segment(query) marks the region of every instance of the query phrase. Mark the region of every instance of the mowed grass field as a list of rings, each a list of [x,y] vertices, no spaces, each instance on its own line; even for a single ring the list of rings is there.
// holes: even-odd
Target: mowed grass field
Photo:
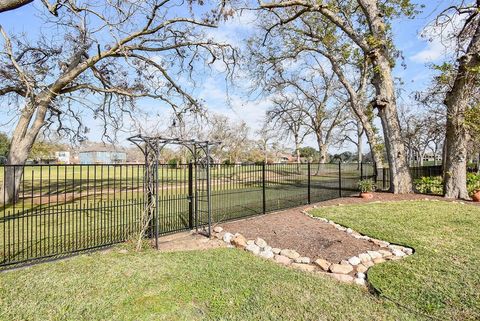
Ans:
[[[314,215],[324,217],[373,237],[415,248],[415,254],[403,260],[376,265],[368,273],[368,281],[380,292],[380,296],[407,308],[429,316],[437,320],[480,320],[480,235],[479,231],[480,221],[480,206],[439,201],[403,201],[390,203],[375,203],[352,206],[336,207],[329,207],[312,211]]]
[[[122,241],[138,233],[144,208],[143,177],[143,167],[138,165],[100,166],[75,165],[71,166],[30,166],[25,169],[25,179],[21,186],[23,190],[29,191],[28,180],[33,192],[21,193],[21,198],[17,204],[7,206],[0,213],[0,255],[3,263],[11,263],[44,256],[61,255],[80,250]],[[264,213],[262,166],[255,165],[240,166],[212,166],[212,223]],[[174,168],[165,165],[159,169],[158,221],[160,234],[192,228],[197,221],[189,214],[188,179],[188,167]],[[272,211],[306,204],[308,192],[307,165],[280,164],[268,166],[265,172],[265,211]],[[312,175],[310,193],[312,202],[338,197],[339,182],[336,164],[325,164],[318,175]],[[351,193],[346,188],[355,188],[359,175],[353,165],[342,172],[342,183],[344,195]],[[199,191],[198,214],[198,223],[202,225],[208,222],[205,186]],[[317,167],[312,167],[312,174],[316,173]]]
[[[358,287],[339,283],[329,278],[295,271],[235,249],[220,249],[203,251],[168,253],[160,253],[150,250],[138,253],[121,254],[116,247],[112,252],[105,254],[98,253],[72,258],[64,261],[42,264],[26,269],[0,274],[0,320],[90,320],[254,320],[423,320],[412,313],[403,310],[392,303],[377,298]]]
[[[358,204],[315,209],[314,214],[332,219],[366,234],[415,248],[414,255],[399,261],[391,261],[374,266],[368,272],[368,280],[381,294],[374,294],[355,285],[343,284],[325,276],[297,271],[251,255],[238,249],[221,249],[202,251],[164,253],[148,250],[136,253],[127,245],[118,246],[109,251],[83,255],[65,260],[47,263],[0,274],[0,320],[433,320],[478,320],[480,316],[480,273],[478,266],[480,253],[477,248],[479,241],[480,208],[467,205],[427,201]],[[129,253],[123,254],[119,249],[127,249]]]
[[[112,199],[116,196],[123,199],[138,198],[138,194],[143,192],[144,178],[145,174],[143,165],[38,165],[25,167],[22,180],[19,188],[19,199],[15,207],[30,208],[35,206],[61,202],[66,203],[76,200],[91,201],[103,201],[107,199]],[[215,165],[211,167],[210,171],[212,191],[220,191],[252,188],[261,186],[264,178],[267,186],[298,184],[307,184],[307,165],[287,164],[266,165],[264,177],[261,165],[243,165],[239,166]],[[177,168],[170,166],[159,166],[158,173],[158,186],[160,195],[175,195],[188,193],[188,184],[189,180],[188,165]],[[311,164],[311,179],[312,185],[325,181],[338,180],[338,164],[321,164],[320,168]],[[345,164],[342,168],[342,177],[349,178],[359,178],[359,173],[355,164]],[[196,176],[194,170],[192,181],[197,175],[201,183],[206,175],[200,171]],[[3,178],[5,169],[3,165],[0,169],[0,184],[3,184]],[[11,209],[12,205],[7,205],[4,209]]]

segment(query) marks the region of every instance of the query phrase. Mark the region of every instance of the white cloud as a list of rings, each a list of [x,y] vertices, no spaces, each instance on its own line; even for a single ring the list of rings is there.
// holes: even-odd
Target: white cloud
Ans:
[[[456,41],[455,35],[459,28],[463,25],[465,17],[457,15],[452,17],[449,23],[444,24],[440,26],[430,25],[425,27],[420,38],[421,41],[428,41],[426,45],[422,50],[410,57],[411,60],[418,63],[425,63],[438,62],[438,61],[446,58],[454,52]]]
[[[225,22],[219,25],[218,28],[212,29],[207,30],[207,36],[219,42],[229,43],[233,46],[240,48],[244,45],[244,40],[254,28],[256,17],[254,13],[250,11],[244,11],[235,15]]]
[[[254,100],[250,100],[242,95],[240,92],[235,92],[227,94],[226,89],[221,85],[222,81],[216,80],[213,78],[208,78],[203,83],[202,88],[198,96],[199,97],[204,100],[208,111],[222,114],[234,121],[245,121],[252,130],[253,131],[259,129],[264,118],[265,113],[270,104],[269,100],[266,98],[262,98]]]
[[[433,39],[435,40],[430,41],[425,48],[411,57],[410,59],[415,62],[420,63],[428,63],[437,61],[441,58],[445,57],[448,51],[444,44],[438,39]]]

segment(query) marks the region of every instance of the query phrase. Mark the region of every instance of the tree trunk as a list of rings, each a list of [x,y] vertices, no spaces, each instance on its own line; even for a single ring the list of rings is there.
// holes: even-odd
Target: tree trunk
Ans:
[[[296,163],[299,163],[300,159],[299,158],[299,147],[300,149],[299,137],[297,133],[294,133],[293,135],[294,141],[295,151],[294,149],[294,154],[296,158]]]
[[[371,123],[367,121],[365,126],[364,124],[364,129],[370,149],[372,155],[373,161],[377,171],[378,171],[379,168],[383,168],[383,164],[382,155],[381,151],[379,151],[377,146],[378,146],[377,138],[375,134],[375,132]]]
[[[363,160],[363,135],[363,128],[361,124],[357,124],[357,169],[358,171],[361,167],[361,164]]]
[[[459,60],[459,65],[455,80],[452,89],[448,92],[445,100],[445,104],[447,108],[446,133],[445,145],[446,149],[446,155],[444,171],[444,193],[446,198],[456,198],[469,199],[466,184],[466,172],[467,152],[468,132],[465,121],[465,113],[468,107],[469,90],[471,86],[475,86],[475,82],[480,64],[480,57],[478,53],[480,52],[480,23],[477,22],[476,31],[468,47],[466,52]],[[480,5],[479,0],[476,5]]]
[[[413,192],[412,181],[408,164],[405,146],[402,139],[401,129],[396,106],[396,102],[393,82],[391,72],[391,67],[385,52],[378,51],[374,51],[372,57],[374,74],[372,82],[376,90],[376,96],[374,104],[378,111],[382,124],[389,167],[390,177],[390,191],[396,194],[403,194]]]
[[[464,126],[458,124],[462,117],[457,113],[456,119],[447,120],[446,145],[446,155],[444,173],[444,193],[446,198],[457,198],[468,199],[468,192],[466,186],[466,157],[467,153],[466,142],[467,141]]]
[[[32,141],[27,138],[18,137],[18,132],[16,129],[12,138],[12,146],[16,146],[15,148],[11,148],[7,157],[4,175],[4,183],[0,192],[0,203],[7,204],[17,201],[25,163],[34,140]],[[22,124],[21,121],[17,127]]]
[[[457,198],[468,199],[468,193],[466,185],[467,141],[468,139],[467,130],[465,126],[465,117],[464,113],[467,107],[466,102],[463,97],[464,92],[452,91],[445,102],[447,106],[447,113],[445,149],[446,153],[444,171],[444,194],[446,198]]]
[[[317,147],[318,145],[319,152],[319,156],[318,165],[316,170],[315,175],[319,175],[321,170],[322,164],[324,164],[327,162],[328,154],[328,145],[323,143],[322,140],[321,135],[320,137],[319,133],[316,133]]]
[[[373,145],[371,141],[369,139],[368,142],[375,168],[377,172],[383,168],[384,167],[383,160],[381,153],[377,148],[378,145]],[[376,138],[375,138],[373,143],[376,143]]]
[[[419,159],[419,163],[420,167],[423,167],[424,165],[424,158],[425,152],[419,151],[418,153],[419,157],[418,155]]]
[[[297,135],[294,136],[295,144],[295,151],[297,168],[297,172],[300,173],[300,145],[299,140]]]
[[[372,42],[376,42],[373,46],[365,42],[361,43],[363,49],[365,53],[370,59],[373,66],[373,76],[371,81],[375,89],[376,96],[373,105],[378,111],[379,116],[381,120],[383,130],[390,174],[390,191],[397,194],[409,193],[413,192],[412,180],[409,170],[405,146],[402,139],[400,123],[398,117],[392,71],[388,51],[387,27],[378,0],[359,0],[358,2],[365,14],[371,32]]]
[[[328,145],[326,144],[321,143],[319,146],[319,163],[324,164],[328,162]]]
[[[1,193],[0,198],[0,204],[4,204],[4,205],[12,203],[16,203],[18,201],[19,189],[21,182],[23,174],[23,165],[11,165],[7,163],[4,168],[4,185],[2,185]]]
[[[413,162],[413,155],[411,146],[412,146],[410,142],[408,142],[406,147],[407,151],[407,161],[410,166]]]
[[[8,204],[17,201],[25,164],[34,142],[44,123],[47,110],[47,105],[39,103],[40,104],[36,107],[28,103],[23,109],[22,113],[13,133],[9,153],[7,157],[4,176],[4,183],[0,191],[0,204]],[[31,126],[29,125],[35,113],[35,118]]]
[[[329,52],[321,51],[320,53],[329,59],[331,63],[333,71],[337,76],[342,84],[348,92],[350,105],[352,111],[357,117],[364,129],[370,148],[373,158],[377,168],[383,168],[383,163],[381,155],[377,149],[378,144],[374,128],[368,116],[365,111],[365,106],[360,99],[362,95],[359,96],[343,72],[338,62]]]

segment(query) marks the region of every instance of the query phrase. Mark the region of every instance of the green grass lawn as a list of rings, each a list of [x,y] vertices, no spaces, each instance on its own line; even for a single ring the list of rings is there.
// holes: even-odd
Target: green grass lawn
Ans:
[[[31,268],[1,274],[0,303],[0,320],[199,320],[204,319],[223,320],[414,320],[416,316],[370,294],[358,287],[339,283],[329,278],[298,272],[255,257],[235,249],[219,249],[200,252],[189,252],[160,254],[150,250],[140,253],[122,254],[118,253],[86,255],[59,262],[42,264]]]
[[[414,255],[404,260],[382,264],[374,267],[368,273],[368,278],[372,285],[380,291],[381,295],[403,305],[440,319],[453,320],[480,320],[480,207],[445,202],[419,201],[413,202],[404,202],[364,204],[355,206],[331,207],[314,210],[313,214],[331,219],[338,223],[352,228],[367,235],[392,242],[413,247],[416,251]]]
[[[416,251],[414,255],[399,261],[392,261],[373,267],[368,273],[369,282],[382,293],[378,297],[354,285],[342,284],[324,276],[309,274],[285,268],[236,249],[220,249],[199,252],[159,253],[152,250],[136,253],[120,254],[115,247],[110,253],[96,253],[0,274],[0,320],[195,320],[204,319],[227,320],[423,320],[425,314],[440,320],[478,320],[480,316],[480,257],[479,244],[480,208],[467,205],[438,202],[417,201],[328,207],[316,210],[315,214],[332,219],[368,235],[413,247]]]

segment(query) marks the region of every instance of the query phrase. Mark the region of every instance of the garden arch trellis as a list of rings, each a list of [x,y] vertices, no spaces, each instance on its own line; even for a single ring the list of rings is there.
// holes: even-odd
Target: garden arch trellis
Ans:
[[[192,155],[194,170],[193,176],[194,180],[194,188],[193,199],[189,199],[189,202],[193,202],[195,229],[203,228],[209,237],[211,233],[211,179],[210,168],[212,164],[210,154],[211,147],[220,144],[220,142],[202,141],[191,139],[169,138],[158,136],[145,136],[140,134],[127,139],[140,149],[145,158],[144,190],[146,194],[144,208],[144,212],[150,227],[150,236],[155,237],[155,245],[158,250],[159,222],[159,174],[158,170],[160,153],[165,146],[170,145],[177,145],[182,146],[188,149]]]

